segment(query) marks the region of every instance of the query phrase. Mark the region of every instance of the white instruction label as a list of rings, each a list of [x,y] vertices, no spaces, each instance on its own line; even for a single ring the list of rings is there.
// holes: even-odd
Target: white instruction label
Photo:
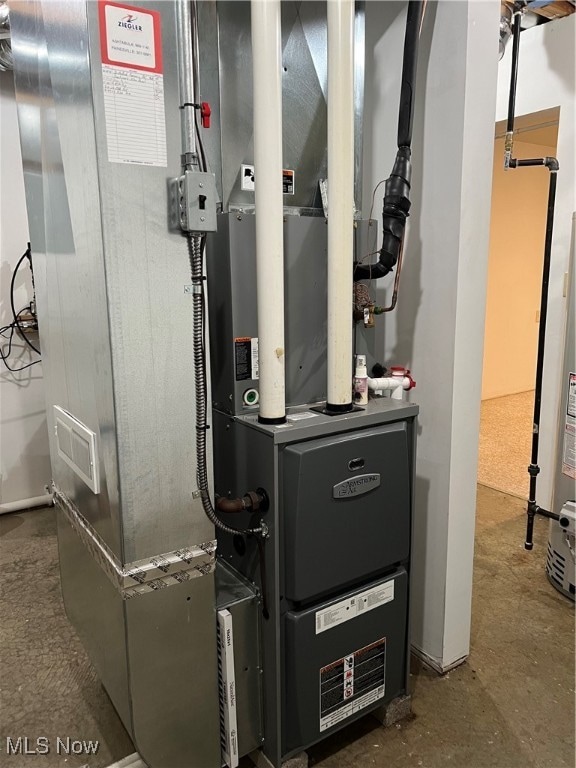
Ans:
[[[352,597],[334,604],[327,608],[317,612],[315,616],[316,622],[316,634],[321,633],[371,610],[392,601],[394,597],[394,579],[383,584],[365,591]]]
[[[576,373],[570,372],[569,376],[568,389],[567,410],[565,421],[564,438],[562,460],[562,473],[571,478],[576,480]]]
[[[103,88],[109,162],[166,167],[167,161],[164,92],[160,12],[100,0],[99,11]]]
[[[319,416],[320,415],[312,412],[300,412],[296,413],[290,414],[287,417],[288,421],[295,422]]]
[[[571,372],[569,373],[568,392],[567,411],[567,415],[573,418],[576,418],[576,373]]]
[[[258,337],[252,337],[250,342],[251,362],[251,378],[255,380],[259,380],[259,346]]]

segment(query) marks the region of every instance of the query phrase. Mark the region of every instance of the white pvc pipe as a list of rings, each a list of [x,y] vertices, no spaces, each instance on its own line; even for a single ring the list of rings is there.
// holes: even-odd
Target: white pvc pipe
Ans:
[[[285,416],[284,283],[283,240],[282,137],[281,28],[279,0],[251,0],[252,30],[254,141],[258,331],[259,341],[259,386],[260,404],[259,419],[264,420],[283,420]]]
[[[368,390],[376,392],[391,391],[391,399],[404,400],[404,391],[410,390],[413,386],[413,379],[409,376],[393,376],[389,377],[373,378],[367,377]]]
[[[39,507],[50,506],[53,504],[53,498],[52,494],[42,495],[43,496],[33,497],[17,501],[4,503],[0,504],[0,514],[5,514],[17,512]]]
[[[328,37],[328,280],[327,405],[345,410],[347,405],[352,405],[352,321],[354,173],[354,0],[327,0]]]

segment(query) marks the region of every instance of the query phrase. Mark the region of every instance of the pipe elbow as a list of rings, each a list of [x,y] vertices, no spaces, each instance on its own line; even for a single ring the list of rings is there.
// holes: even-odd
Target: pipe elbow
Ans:
[[[220,496],[216,496],[216,509],[223,513],[229,513],[236,514],[242,512],[258,512],[256,511],[266,512],[269,506],[268,495],[264,489],[259,488],[254,491],[247,491],[243,497],[231,498]]]
[[[548,169],[549,171],[553,172],[557,172],[559,169],[559,163],[556,157],[544,157],[544,164]]]
[[[231,499],[226,497],[217,497],[216,502],[216,507],[219,512],[226,513],[238,513],[246,510],[244,498],[235,498]]]

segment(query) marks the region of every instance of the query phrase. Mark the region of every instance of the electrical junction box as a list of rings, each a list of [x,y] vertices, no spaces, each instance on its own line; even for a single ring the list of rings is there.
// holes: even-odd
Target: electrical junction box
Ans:
[[[178,194],[180,225],[183,230],[192,233],[199,233],[214,232],[217,228],[216,210],[217,196],[214,174],[188,170],[179,178],[178,189]]]

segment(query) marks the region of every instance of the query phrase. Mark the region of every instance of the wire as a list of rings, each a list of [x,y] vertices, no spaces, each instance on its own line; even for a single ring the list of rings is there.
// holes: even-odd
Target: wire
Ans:
[[[41,362],[40,358],[17,368],[10,367],[8,360],[12,354],[13,343],[15,328],[17,327],[14,321],[11,323],[1,328],[0,329],[0,335],[8,342],[8,348],[7,353],[0,345],[0,358],[10,373],[17,373],[25,370]],[[29,311],[30,306],[28,305],[19,311],[15,316],[18,319],[25,311]],[[10,335],[8,338],[4,335],[9,329]]]
[[[368,218],[368,222],[372,220],[372,218],[375,201],[376,192],[381,185],[385,183],[386,179],[382,179],[382,180],[378,182],[373,191],[371,200],[371,204]],[[358,263],[363,263],[366,259],[379,253],[379,250],[374,250],[361,257],[358,261]],[[377,228],[376,230],[376,238],[377,236]]]
[[[30,262],[31,256],[30,244],[17,263],[12,275],[10,290],[10,301],[13,318],[13,322],[18,330],[23,339],[32,350],[38,354],[40,354],[40,350],[30,341],[21,326],[20,327],[18,316],[21,313],[16,313],[14,301],[14,296],[15,282],[18,271],[23,261],[27,258]]]
[[[201,170],[206,173],[208,169],[207,163],[206,156],[202,139],[201,133],[198,122],[198,109],[194,109],[194,116],[197,140],[200,151],[201,165]]]
[[[373,211],[375,200],[375,196],[378,189],[381,185],[385,183],[386,179],[382,179],[382,180],[378,182],[373,191],[371,202],[371,205],[369,215],[369,220],[373,219],[372,218]]]
[[[216,513],[211,499],[208,481],[206,439],[208,398],[207,394],[206,331],[206,308],[204,278],[204,261],[205,237],[189,234],[187,239],[189,251],[193,289],[193,354],[196,402],[196,440],[197,480],[203,507],[206,515],[213,524],[222,531],[234,535],[261,534],[262,528],[237,529],[223,522]]]

